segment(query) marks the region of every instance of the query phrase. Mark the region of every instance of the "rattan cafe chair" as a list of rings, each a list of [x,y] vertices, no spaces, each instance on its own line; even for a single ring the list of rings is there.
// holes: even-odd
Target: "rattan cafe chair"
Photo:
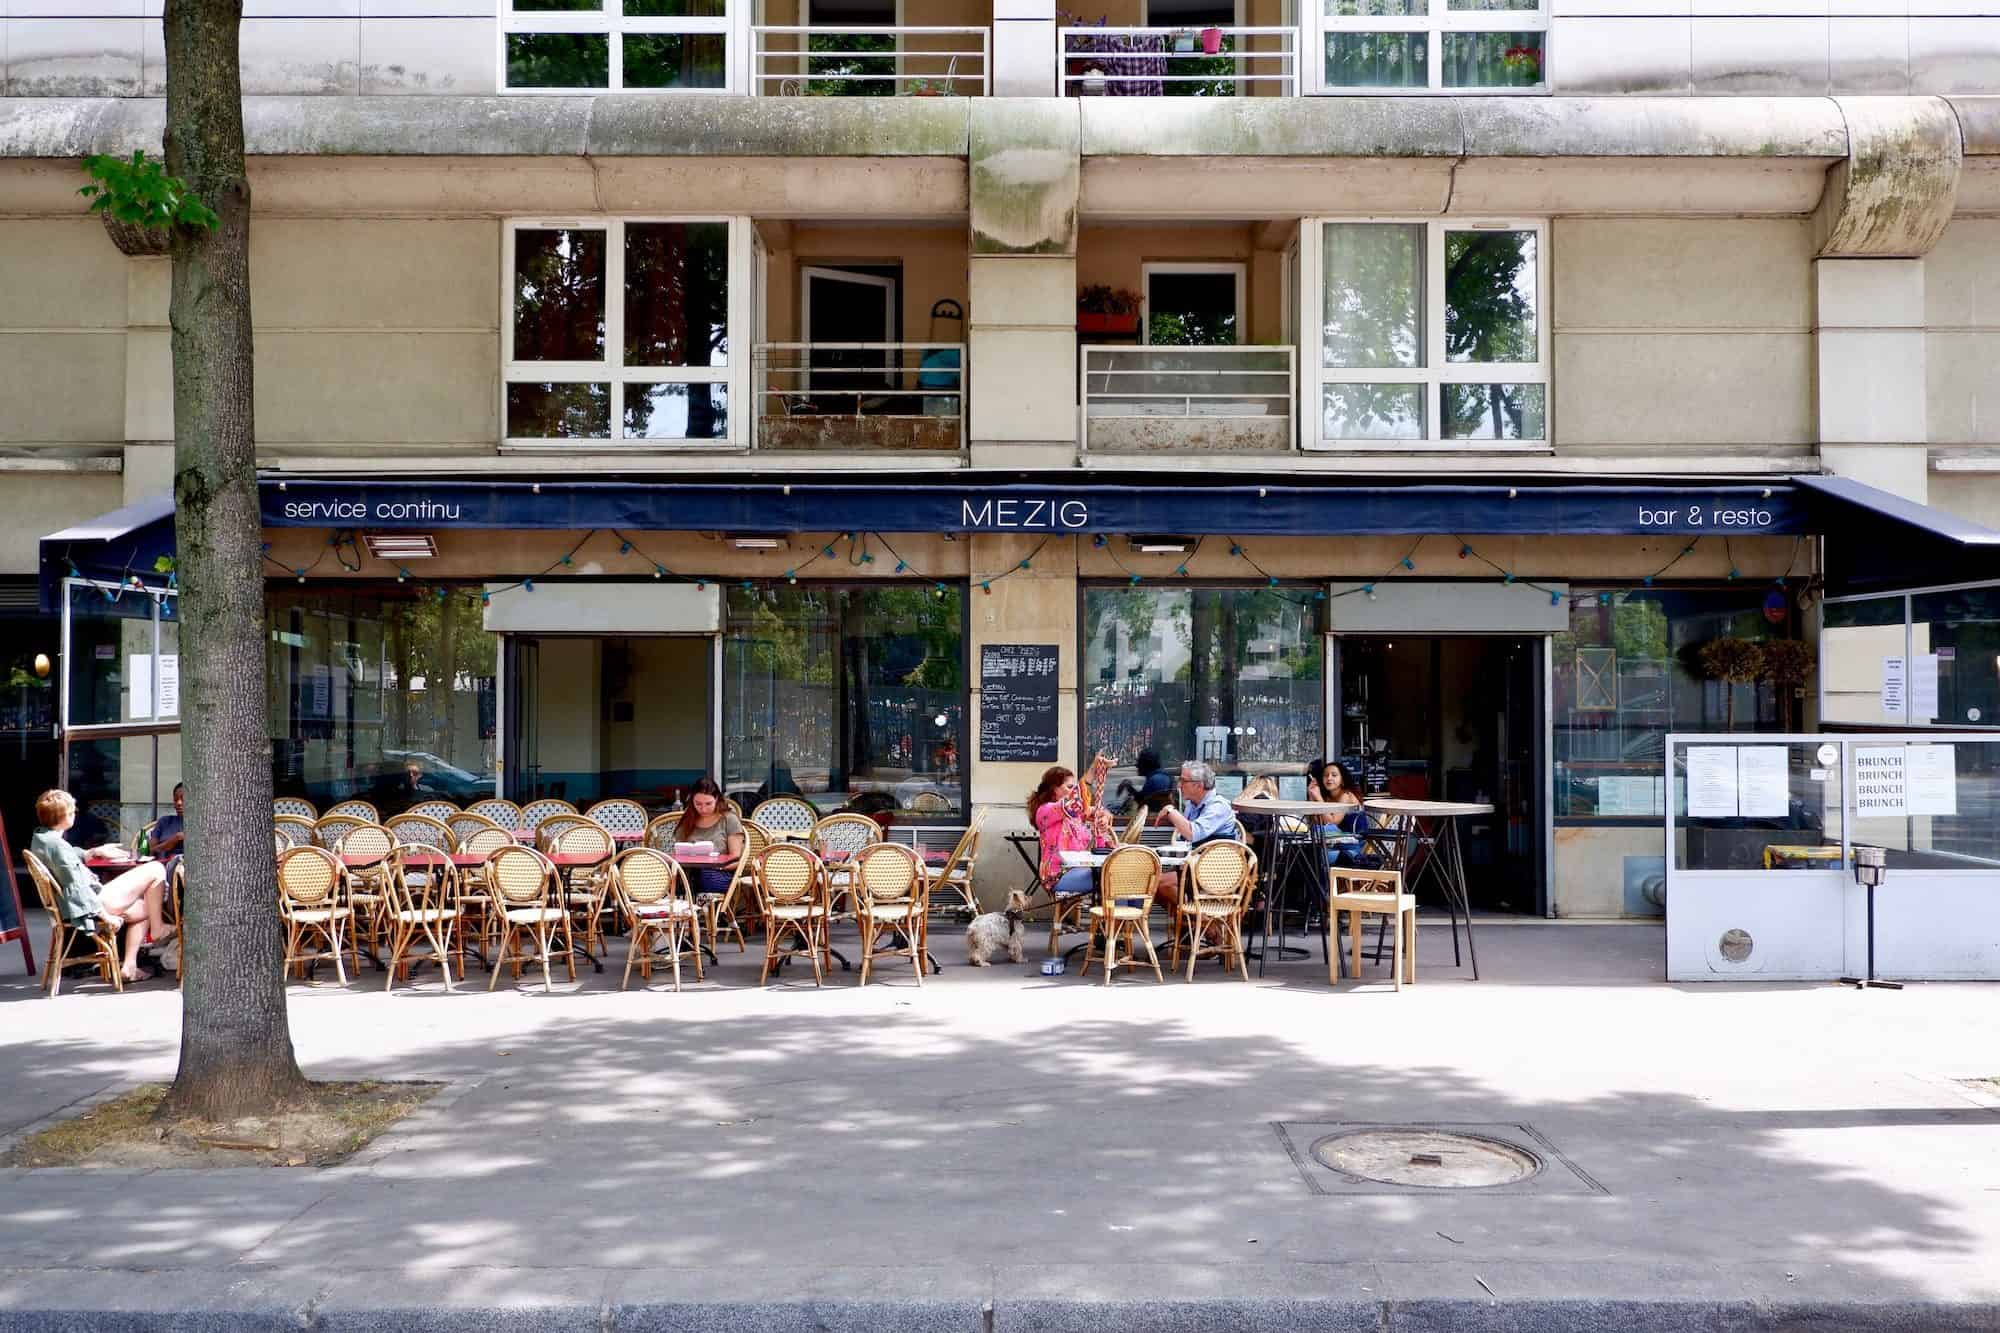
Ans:
[[[830,910],[838,917],[853,912],[851,860],[864,848],[882,840],[881,826],[868,816],[856,813],[844,812],[826,816],[813,827],[812,844],[823,860],[827,871]]]
[[[409,863],[411,859],[448,858],[451,850],[427,845],[404,845],[392,849],[385,878],[386,920],[390,941],[385,991],[392,990],[399,975],[407,976],[419,962],[432,961],[440,967],[447,993],[452,989],[451,955],[459,918],[454,890],[456,881],[447,859],[441,869],[427,864],[415,869]],[[413,949],[428,944],[429,954],[413,953]]]
[[[1180,875],[1181,894],[1170,967],[1177,972],[1183,944],[1188,952],[1186,980],[1192,981],[1198,959],[1215,956],[1249,981],[1242,924],[1256,880],[1257,861],[1254,852],[1244,843],[1232,840],[1207,842],[1191,854]]]
[[[381,818],[378,808],[371,802],[364,799],[351,799],[334,804],[325,813],[325,817],[344,817],[358,819],[368,823],[381,823]]]
[[[627,960],[619,988],[626,989],[636,964],[644,986],[650,982],[654,964],[664,961],[670,964],[674,991],[681,989],[681,959],[691,953],[698,981],[703,979],[700,918],[683,871],[669,856],[647,847],[636,847],[619,854],[611,870],[611,888],[625,919],[629,938]]]
[[[572,983],[575,979],[573,940],[569,913],[558,899],[559,878],[553,865],[534,848],[518,845],[495,850],[486,861],[485,879],[498,921],[500,944],[493,957],[488,989],[493,989],[504,966],[511,965],[516,982],[520,978],[524,962],[540,961],[546,993],[552,990],[550,955],[558,947]]]
[[[1103,966],[1105,983],[1110,985],[1118,968],[1151,966],[1157,981],[1165,980],[1150,936],[1149,919],[1160,871],[1159,857],[1152,849],[1137,845],[1120,845],[1109,853],[1099,872],[1099,902],[1089,908],[1090,942],[1078,976],[1085,975],[1094,960]],[[1139,957],[1138,946],[1143,946],[1144,958]]]
[[[427,846],[448,853],[456,850],[458,844],[448,825],[438,818],[410,812],[389,817],[384,826],[399,844]]]
[[[341,815],[329,814],[314,822],[312,829],[312,844],[338,854],[343,841],[356,829],[380,826],[375,822],[356,815]]]
[[[1055,883],[1068,868],[1059,862],[1052,877],[1044,877],[1037,886],[1049,894],[1051,898],[1049,956],[1056,957],[1061,950],[1063,936],[1088,930],[1088,912],[1092,904],[1092,895],[1086,892],[1057,897],[1054,891]],[[1042,864],[1038,854],[1037,865]]]
[[[756,805],[747,820],[775,833],[810,834],[819,822],[820,814],[817,808],[800,796],[780,795],[769,798]]]
[[[118,952],[118,927],[98,916],[83,924],[70,924],[62,918],[60,892],[52,873],[36,853],[23,850],[22,855],[51,927],[41,985],[50,999],[58,995],[64,968],[83,962],[93,963],[115,991],[123,991],[122,965]]]
[[[281,919],[285,927],[284,969],[304,977],[310,965],[330,958],[341,984],[348,982],[342,954],[353,947],[351,930],[353,911],[344,900],[345,871],[336,855],[322,847],[292,847],[277,860],[277,886]]]
[[[273,816],[274,834],[281,840],[284,847],[316,845],[315,821],[297,815],[280,813]]]
[[[503,798],[486,798],[466,805],[464,813],[481,816],[512,832],[523,827],[522,808],[514,802]]]
[[[860,985],[866,985],[875,960],[906,957],[912,964],[920,987],[924,978],[924,921],[930,882],[918,851],[899,843],[875,843],[854,854],[853,875],[856,896],[855,911],[861,937]]]
[[[542,798],[525,803],[520,810],[520,827],[539,834],[542,823],[552,817],[560,815],[577,816],[579,812],[573,803],[561,798]]]
[[[395,838],[386,828],[376,825],[359,825],[349,830],[333,849],[347,871],[347,901],[354,913],[353,930],[355,943],[379,963],[381,943],[386,931],[388,859],[396,844]]]
[[[644,806],[629,798],[609,798],[593,804],[585,813],[587,818],[597,823],[613,834],[643,834],[649,825],[649,816]]]
[[[402,813],[419,815],[448,824],[451,818],[463,812],[459,806],[450,800],[433,799],[419,802],[412,805]]]
[[[309,824],[319,818],[319,811],[312,802],[301,797],[281,796],[273,799],[273,815],[287,815],[305,819]]]
[[[816,985],[823,985],[825,969],[830,959],[828,881],[825,865],[811,849],[794,843],[773,843],[758,856],[754,878],[766,927],[766,946],[759,986],[767,984],[772,967],[802,954],[811,961]]]
[[[1329,927],[1337,938],[1339,914],[1348,913],[1348,934],[1353,976],[1359,980],[1361,969],[1363,917],[1373,914],[1385,916],[1392,926],[1391,968],[1394,990],[1415,983],[1416,897],[1404,890],[1401,871],[1335,867],[1329,870],[1330,891],[1326,902]],[[1329,982],[1338,984],[1337,946],[1328,953]]]
[[[546,854],[552,853],[557,839],[569,830],[586,826],[597,827],[601,832],[602,827],[581,814],[557,812],[543,817],[534,827],[534,845]]]
[[[512,841],[512,832],[489,817],[469,812],[460,812],[443,821],[462,848],[473,834],[485,829],[499,829],[507,833],[508,839]]]
[[[171,922],[175,928],[173,943],[176,962],[176,988],[183,986],[186,978],[186,949],[187,931],[183,908],[185,881],[185,860],[176,859],[169,887]]]
[[[487,884],[487,866],[483,863],[461,869],[457,876],[459,922],[460,976],[467,974],[464,953],[468,948],[476,949],[484,962],[498,923]],[[486,827],[473,829],[460,843],[459,854],[489,858],[494,851],[518,845],[509,831],[488,822]]]
[[[948,854],[944,863],[929,872],[929,910],[932,915],[943,913],[967,924],[980,913],[973,883],[972,872],[977,859],[980,835],[985,815],[984,810],[977,812]],[[918,830],[920,851],[922,830]]]
[[[711,949],[718,947],[723,935],[732,935],[738,940],[739,952],[747,952],[746,923],[755,924],[760,918],[754,879],[758,858],[774,841],[762,826],[746,823],[744,827],[745,844],[724,893],[697,895],[697,905],[703,914]]]
[[[584,819],[571,823],[566,821],[549,838],[548,855],[579,856],[594,858],[584,864],[559,867],[564,881],[564,903],[571,914],[572,931],[582,934],[586,953],[599,957],[607,952],[600,920],[608,907],[611,881],[610,868],[616,845],[609,831],[592,820]],[[557,821],[550,820],[545,829]]]

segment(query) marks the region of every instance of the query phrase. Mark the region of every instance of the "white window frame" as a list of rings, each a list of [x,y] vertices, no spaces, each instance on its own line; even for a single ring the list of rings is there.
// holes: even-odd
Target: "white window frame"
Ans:
[[[1146,262],[1142,264],[1141,284],[1140,337],[1142,345],[1150,345],[1151,280],[1154,275],[1178,275],[1224,274],[1234,278],[1236,347],[1246,345],[1247,321],[1246,301],[1247,265],[1240,262]]]
[[[1553,384],[1550,372],[1552,313],[1548,221],[1544,219],[1367,217],[1310,218],[1302,229],[1300,253],[1301,322],[1298,347],[1303,364],[1301,418],[1303,448],[1322,451],[1519,453],[1552,451],[1555,433]],[[1418,367],[1336,368],[1323,365],[1325,291],[1323,281],[1324,227],[1331,225],[1380,225],[1425,227],[1425,288],[1422,312],[1425,364]],[[1536,362],[1445,362],[1444,256],[1447,231],[1532,231],[1536,237]],[[1361,440],[1323,437],[1323,386],[1337,383],[1407,383],[1424,385],[1426,438],[1411,440]],[[1459,440],[1443,438],[1442,384],[1500,382],[1543,385],[1543,438],[1538,440]]]
[[[749,30],[748,13],[752,0],[727,0],[727,13],[720,17],[625,17],[622,0],[602,0],[598,11],[516,11],[513,0],[496,0],[499,7],[496,28],[497,89],[504,95],[586,95],[625,92],[656,95],[722,95],[742,92],[748,57]],[[623,34],[721,34],[725,40],[723,87],[716,88],[625,88],[623,76]],[[608,36],[608,84],[604,87],[510,87],[507,78],[507,44],[511,34],[604,34]]]
[[[1548,94],[1550,53],[1549,0],[1540,0],[1534,10],[1480,11],[1451,10],[1449,0],[1428,0],[1428,13],[1404,17],[1334,16],[1324,12],[1328,0],[1301,0],[1312,5],[1309,50],[1314,54],[1310,85],[1316,94],[1379,96],[1409,95],[1426,91],[1454,96],[1519,95]],[[1328,35],[1350,32],[1428,32],[1427,85],[1355,86],[1328,83],[1325,54]],[[1536,84],[1500,87],[1448,87],[1444,85],[1442,51],[1445,33],[1531,31],[1540,33],[1542,51]]]
[[[748,448],[751,380],[753,288],[755,284],[752,227],[748,216],[711,215],[584,216],[507,219],[504,224],[501,284],[501,382],[499,388],[499,428],[503,450],[549,452],[722,450]],[[727,225],[729,354],[727,366],[624,366],[623,361],[624,311],[624,228],[631,223],[722,223]],[[605,360],[593,362],[517,362],[514,352],[514,279],[517,232],[521,230],[592,229],[606,232]],[[727,386],[729,431],[722,439],[635,439],[622,436],[623,386],[629,383],[720,383]],[[514,382],[607,383],[611,386],[611,437],[603,439],[552,439],[507,437],[506,388]]]

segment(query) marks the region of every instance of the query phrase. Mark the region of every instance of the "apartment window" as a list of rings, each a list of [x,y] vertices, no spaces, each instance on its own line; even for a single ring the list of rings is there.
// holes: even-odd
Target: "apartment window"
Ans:
[[[1145,314],[1142,337],[1150,345],[1234,345],[1244,341],[1244,265],[1237,263],[1150,263],[1143,265]]]
[[[506,229],[503,432],[507,444],[524,445],[593,441],[609,445],[727,444],[738,441],[730,408],[744,356],[731,356],[732,330],[744,317],[731,300],[747,283],[733,280],[732,263],[749,252],[744,219],[512,221]]]
[[[1538,222],[1326,222],[1318,224],[1318,244],[1307,251],[1308,290],[1317,294],[1320,335],[1314,373],[1318,423],[1315,443],[1322,448],[1399,448],[1504,449],[1542,447],[1548,439],[1546,228]]]
[[[1322,51],[1321,92],[1338,93],[1428,90],[1463,93],[1546,89],[1547,0],[1320,0]]]
[[[502,89],[547,92],[654,91],[660,92],[725,91],[728,82],[730,21],[725,0],[502,0],[501,81]]]

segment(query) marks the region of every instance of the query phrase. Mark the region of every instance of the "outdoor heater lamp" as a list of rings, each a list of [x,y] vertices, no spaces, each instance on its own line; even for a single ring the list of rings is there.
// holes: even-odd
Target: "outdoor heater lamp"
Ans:
[[[732,545],[739,550],[774,550],[783,548],[785,544],[784,538],[765,535],[741,535],[731,538]]]
[[[1135,551],[1142,554],[1181,554],[1190,550],[1191,544],[1187,539],[1167,536],[1135,536],[1129,539]]]

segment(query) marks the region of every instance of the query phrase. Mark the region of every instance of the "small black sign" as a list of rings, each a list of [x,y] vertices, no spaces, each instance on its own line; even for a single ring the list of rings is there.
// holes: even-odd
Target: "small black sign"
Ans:
[[[1059,654],[1055,644],[986,644],[981,652],[979,757],[981,762],[1054,762],[1058,756],[1059,704]]]

